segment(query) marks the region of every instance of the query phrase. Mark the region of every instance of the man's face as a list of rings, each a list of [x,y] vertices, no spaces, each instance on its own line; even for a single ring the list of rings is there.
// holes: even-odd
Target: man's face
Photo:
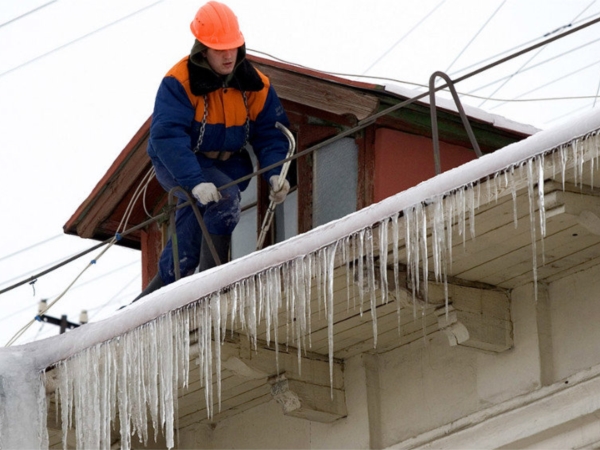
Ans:
[[[227,75],[231,73],[235,67],[238,49],[237,48],[224,50],[217,50],[209,48],[206,51],[205,56],[212,69],[219,75]]]

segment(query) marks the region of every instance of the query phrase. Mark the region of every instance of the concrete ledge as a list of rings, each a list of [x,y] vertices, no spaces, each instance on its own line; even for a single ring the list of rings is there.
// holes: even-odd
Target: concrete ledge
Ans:
[[[520,448],[542,443],[547,447],[560,448],[564,433],[568,433],[568,427],[563,427],[567,422],[580,423],[586,432],[577,433],[578,443],[573,443],[574,433],[570,433],[569,444],[571,449],[591,446],[600,441],[600,400],[597,393],[600,392],[600,364],[559,382],[467,416],[459,420],[390,446],[389,449],[446,449],[469,448]],[[594,423],[591,427],[585,424]]]

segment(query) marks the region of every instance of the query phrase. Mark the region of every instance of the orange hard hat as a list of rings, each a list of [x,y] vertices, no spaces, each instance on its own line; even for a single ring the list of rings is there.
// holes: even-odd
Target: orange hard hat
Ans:
[[[190,26],[192,32],[198,41],[210,48],[217,50],[225,50],[239,47],[244,44],[244,38],[240,30],[237,18],[231,9],[224,4],[214,1],[209,1],[199,9],[195,17]]]

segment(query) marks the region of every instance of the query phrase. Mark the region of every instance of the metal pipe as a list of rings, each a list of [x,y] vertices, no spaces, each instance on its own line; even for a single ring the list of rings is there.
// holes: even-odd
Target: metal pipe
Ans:
[[[429,81],[430,103],[430,110],[432,133],[432,138],[434,150],[434,162],[436,176],[441,173],[440,149],[437,116],[436,102],[434,90],[435,86],[435,79],[439,77],[443,78],[446,82],[450,90],[462,121],[477,157],[481,157],[482,153],[480,149],[474,134],[459,98],[453,83],[449,76],[443,72],[437,71],[432,74]]]
[[[289,159],[293,154],[295,150],[295,140],[290,130],[280,123],[278,121],[275,126],[282,131],[288,140],[289,145],[287,154],[286,155],[286,161],[283,165],[280,174],[277,189],[281,190],[285,181],[291,162]],[[256,249],[260,251],[266,237],[267,232],[271,225],[274,215],[276,205],[274,201],[271,201],[265,215],[261,228]]]

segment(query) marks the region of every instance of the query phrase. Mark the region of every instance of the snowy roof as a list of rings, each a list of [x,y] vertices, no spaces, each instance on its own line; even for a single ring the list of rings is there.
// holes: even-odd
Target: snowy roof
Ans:
[[[364,295],[365,311],[370,309],[374,341],[370,346],[377,345],[377,301],[393,294],[384,281],[385,270],[375,275],[374,254],[378,253],[381,267],[386,268],[390,242],[393,249],[394,266],[398,266],[399,222],[406,233],[404,258],[416,284],[420,265],[427,274],[427,255],[419,256],[430,238],[435,275],[447,273],[449,242],[444,230],[452,230],[455,212],[464,237],[467,217],[479,205],[473,199],[476,185],[487,183],[485,202],[492,203],[500,195],[526,187],[531,212],[536,199],[543,205],[542,193],[534,194],[534,185],[550,177],[561,176],[576,184],[584,179],[588,183],[592,174],[584,174],[582,169],[587,161],[598,158],[598,131],[600,127],[600,113],[592,111],[553,129],[540,132],[527,139],[453,169],[373,205],[295,237],[210,270],[188,277],[157,291],[106,320],[88,324],[63,335],[13,348],[4,348],[0,353],[5,380],[14,380],[13,372],[42,372],[54,366],[55,381],[49,380],[49,389],[57,390],[61,399],[63,424],[68,419],[71,408],[83,409],[74,415],[79,446],[96,447],[111,436],[88,432],[100,429],[108,430],[115,404],[135,397],[140,387],[162,398],[160,411],[152,408],[151,415],[162,415],[168,447],[174,446],[173,424],[175,415],[173,398],[182,368],[186,381],[191,351],[190,330],[199,330],[194,344],[206,388],[206,412],[210,418],[213,413],[212,378],[214,361],[219,388],[221,369],[221,345],[215,345],[213,356],[211,341],[222,342],[231,317],[232,328],[246,331],[252,342],[256,342],[259,324],[266,332],[266,341],[282,342],[280,326],[292,328],[290,346],[307,347],[306,338],[311,333],[310,305],[313,296],[318,295],[326,314],[320,333],[324,336],[323,354],[329,354],[330,380],[333,390],[334,370],[334,280],[336,268],[345,266],[372,292]],[[142,408],[120,417],[122,431],[146,425],[144,404]],[[94,400],[88,387],[117,382],[120,388]],[[286,309],[287,324],[279,324],[280,312]],[[428,238],[422,224],[432,225],[432,236]],[[94,371],[88,370],[92,361],[104,361]],[[142,364],[136,356],[142,352],[150,359]],[[116,375],[127,364],[126,380]],[[372,293],[377,282],[382,292],[376,297]],[[121,432],[122,439],[130,439],[130,433]],[[362,312],[364,291],[359,289]],[[310,283],[312,277],[316,280],[313,293]],[[21,395],[22,389],[15,389],[14,395]],[[8,395],[6,404],[15,404]],[[358,260],[358,270],[350,267]],[[155,376],[144,376],[149,369]]]
[[[63,360],[84,349],[128,332],[173,310],[177,309],[263,271],[315,252],[413,206],[463,187],[512,167],[600,128],[600,111],[591,111],[557,127],[540,132],[520,142],[441,174],[414,187],[354,213],[316,228],[308,232],[205,272],[185,278],[150,295],[145,301],[137,303],[100,322],[88,324],[67,334],[22,346],[23,351],[35,356],[38,369],[43,369],[57,361]]]

